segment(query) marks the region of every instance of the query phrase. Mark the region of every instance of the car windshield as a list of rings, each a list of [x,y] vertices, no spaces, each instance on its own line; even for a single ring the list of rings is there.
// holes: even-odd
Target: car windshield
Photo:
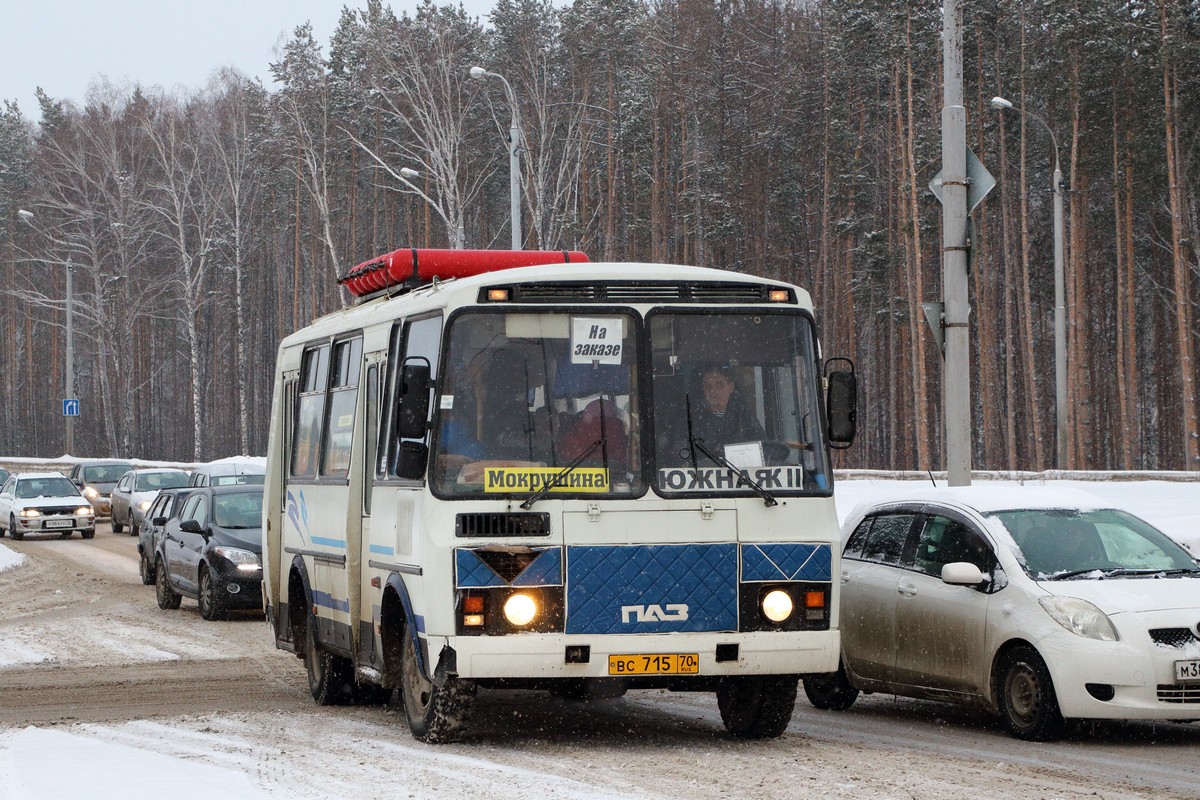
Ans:
[[[699,314],[682,312],[655,313],[649,320],[651,352],[656,485],[660,493],[746,492],[729,466],[742,469],[769,493],[827,492],[832,485],[817,394],[819,382],[812,324],[809,318],[795,313],[728,312]]]
[[[124,473],[130,470],[131,465],[127,464],[113,464],[111,465],[98,465],[86,467],[82,470],[82,475],[84,482],[91,483],[114,483],[118,481]]]
[[[230,529],[259,528],[261,523],[263,496],[260,492],[241,492],[230,494],[216,494],[213,501],[214,505],[213,518],[215,524],[223,528]]]
[[[186,486],[188,481],[188,474],[181,472],[165,472],[161,473],[144,473],[137,476],[135,491],[140,492],[148,492],[171,488],[178,488]]]
[[[988,515],[1002,521],[1019,549],[1019,556],[1027,573],[1036,579],[1156,574],[1164,572],[1185,572],[1200,571],[1200,566],[1181,546],[1145,521],[1126,512],[1112,509],[1086,511],[1051,509],[998,511]]]
[[[529,497],[556,478],[564,484],[552,490],[555,494],[632,495],[642,491],[637,374],[637,324],[632,314],[598,309],[587,314],[470,312],[453,319],[449,332],[450,345],[434,433],[433,487],[445,495],[511,495]]]
[[[71,481],[64,477],[52,476],[51,477],[22,479],[17,482],[15,493],[17,498],[28,499],[43,497],[73,497],[79,495],[79,491]]]

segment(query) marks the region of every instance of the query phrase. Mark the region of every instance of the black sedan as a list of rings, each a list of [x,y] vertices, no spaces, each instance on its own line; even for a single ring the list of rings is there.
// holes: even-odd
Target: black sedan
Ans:
[[[197,599],[202,616],[207,620],[225,619],[232,608],[262,609],[261,523],[263,486],[243,486],[198,487],[188,494],[180,511],[167,521],[156,549],[155,574],[157,601],[161,609],[179,608],[182,595]]]

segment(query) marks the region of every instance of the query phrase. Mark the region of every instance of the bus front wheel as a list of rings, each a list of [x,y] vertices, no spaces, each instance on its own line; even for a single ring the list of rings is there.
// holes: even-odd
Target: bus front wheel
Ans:
[[[422,675],[416,651],[415,638],[406,631],[402,634],[401,697],[406,718],[413,736],[420,741],[431,743],[450,743],[458,740],[466,721],[476,688],[474,682],[447,676],[441,686],[430,681]]]
[[[730,734],[740,737],[757,739],[778,737],[786,730],[793,712],[797,695],[798,676],[751,676],[726,678],[717,690],[718,705],[722,721]]]

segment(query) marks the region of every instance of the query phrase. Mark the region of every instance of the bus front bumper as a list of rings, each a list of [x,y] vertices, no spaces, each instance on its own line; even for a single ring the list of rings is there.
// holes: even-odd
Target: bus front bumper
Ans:
[[[594,636],[555,634],[520,634],[497,636],[429,636],[429,654],[435,659],[445,646],[454,649],[458,677],[472,679],[527,679],[631,677],[628,667],[659,669],[665,664],[691,670],[690,659],[660,659],[656,656],[696,656],[694,671],[637,673],[633,675],[725,676],[829,673],[837,670],[840,652],[840,632],[828,631],[732,633],[686,633]],[[648,660],[610,659],[610,656],[652,657]]]

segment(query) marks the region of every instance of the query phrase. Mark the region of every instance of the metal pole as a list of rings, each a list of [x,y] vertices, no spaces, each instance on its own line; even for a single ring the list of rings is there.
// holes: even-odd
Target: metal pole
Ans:
[[[511,246],[513,250],[521,250],[523,245],[521,225],[520,168],[520,133],[516,118],[516,110],[515,97],[510,96],[512,118],[510,126],[510,194],[512,242]],[[505,82],[506,88],[508,88],[507,80]]]
[[[963,101],[962,12],[959,0],[944,0],[943,13],[944,104],[942,113],[943,239],[943,294],[945,319],[944,402],[947,482],[952,486],[971,485],[970,363],[969,358],[969,316],[967,230],[967,171],[965,110]]]
[[[1053,175],[1054,232],[1055,342],[1056,463],[1060,470],[1068,468],[1067,415],[1066,326],[1064,252],[1064,202],[1062,188],[1062,178],[1057,147],[1052,131],[1046,126],[1055,148],[1055,165]]]
[[[69,253],[66,264],[66,330],[65,397],[69,400],[74,399],[74,347],[73,324],[73,263]],[[67,415],[65,419],[66,426],[65,441],[66,455],[74,454],[74,416]]]

